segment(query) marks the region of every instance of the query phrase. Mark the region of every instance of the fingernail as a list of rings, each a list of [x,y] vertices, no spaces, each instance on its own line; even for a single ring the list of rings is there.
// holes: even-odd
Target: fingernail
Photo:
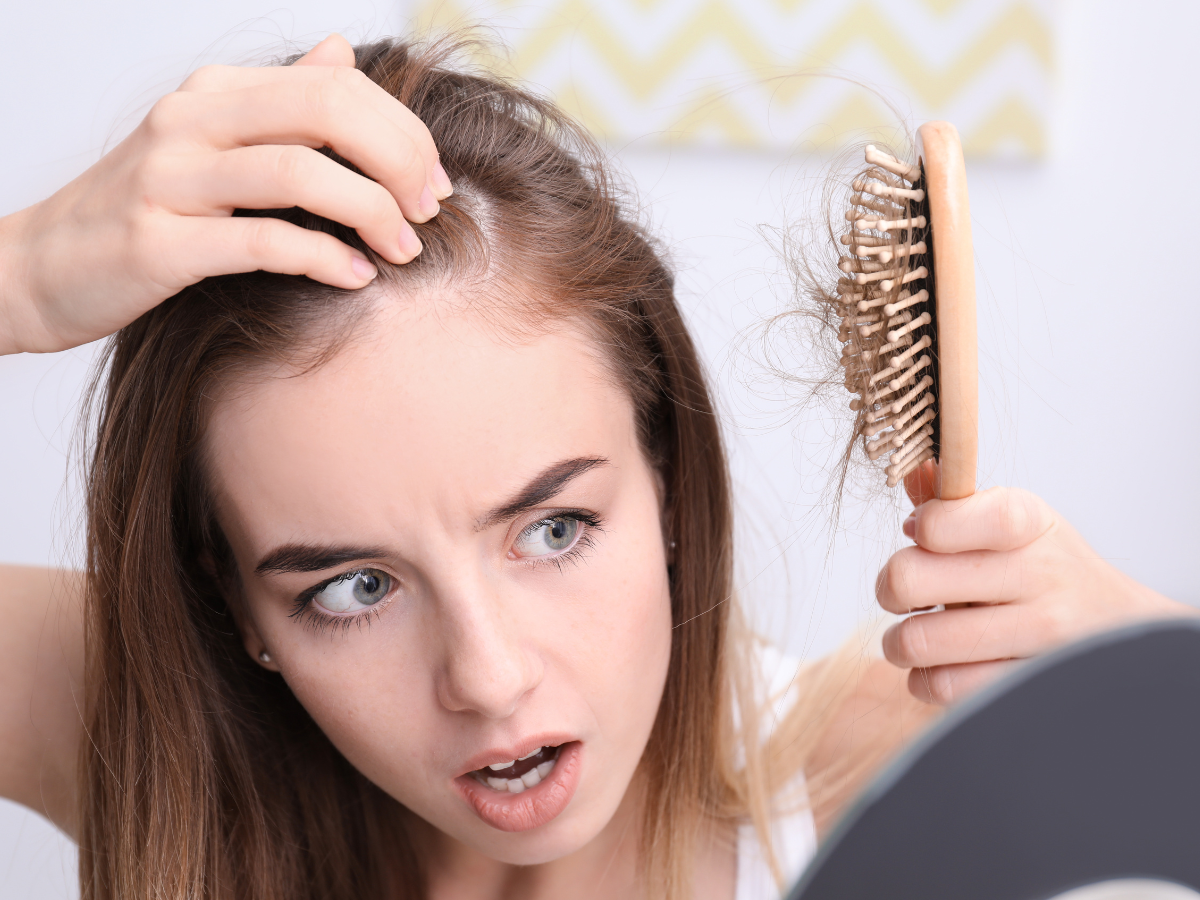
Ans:
[[[914,512],[902,523],[902,530],[905,536],[911,539],[915,539],[916,527],[916,517]]]
[[[412,228],[408,223],[404,223],[399,241],[399,248],[402,255],[406,257],[405,262],[410,261],[421,253],[422,247],[421,242]]]
[[[432,184],[435,190],[435,197],[440,201],[445,199],[453,194],[453,186],[440,162],[436,162],[431,174],[431,178]]]
[[[354,255],[351,262],[352,271],[358,279],[368,282],[376,278],[377,270],[364,256]]]
[[[437,214],[439,210],[439,205],[437,200],[427,184],[421,194],[419,201],[419,208],[422,214],[428,218],[431,218]]]

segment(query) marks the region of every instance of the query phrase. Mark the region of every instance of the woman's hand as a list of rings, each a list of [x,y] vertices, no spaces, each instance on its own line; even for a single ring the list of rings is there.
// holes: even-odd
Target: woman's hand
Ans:
[[[1091,633],[1143,618],[1200,614],[1196,609],[1168,599],[1133,580],[1096,555],[1077,532],[1038,497],[1020,489],[994,488],[959,501],[932,500],[935,472],[930,464],[905,483],[916,507],[903,530],[917,545],[895,553],[878,575],[876,594],[883,608],[898,615],[954,604],[951,608],[910,616],[888,630],[883,637],[884,656],[896,666],[910,669],[909,690],[920,699],[940,704],[956,701],[1025,659]]]
[[[207,276],[257,270],[304,275],[339,288],[358,289],[373,280],[376,271],[364,257],[336,239],[274,219],[231,217],[234,208],[303,208],[353,227],[380,256],[393,263],[408,263],[422,248],[409,222],[427,222],[452,190],[427,129],[411,112],[354,68],[354,51],[342,37],[333,34],[291,67],[243,68],[216,66],[199,69],[175,92],[159,100],[133,133],[89,170],[47,200],[0,220],[0,353],[58,351],[109,335],[182,288]],[[317,151],[327,145],[376,180],[352,172]]]

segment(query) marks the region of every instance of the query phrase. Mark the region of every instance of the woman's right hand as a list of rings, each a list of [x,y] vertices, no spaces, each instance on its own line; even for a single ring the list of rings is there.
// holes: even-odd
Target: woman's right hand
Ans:
[[[175,92],[160,99],[134,132],[81,176],[44,201],[0,220],[0,353],[61,351],[111,334],[163,300],[207,276],[259,270],[301,275],[341,288],[358,289],[373,280],[376,270],[361,254],[332,237],[271,218],[231,217],[234,208],[303,208],[355,228],[371,248],[390,263],[407,263],[422,249],[410,222],[427,222],[452,190],[428,130],[409,110],[354,68],[354,51],[345,39],[333,34],[292,66],[256,68],[213,66],[198,70]],[[376,180],[363,177],[318,152],[328,146]]]

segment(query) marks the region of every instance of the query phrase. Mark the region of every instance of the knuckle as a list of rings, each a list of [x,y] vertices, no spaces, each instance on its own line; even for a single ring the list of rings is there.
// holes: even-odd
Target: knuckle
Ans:
[[[934,672],[932,680],[932,695],[935,703],[947,707],[953,703],[956,695],[955,675],[951,670],[939,669]]]
[[[932,704],[937,703],[931,679],[932,670],[915,668],[909,673],[908,682],[908,687],[911,694],[922,702]]]
[[[333,67],[326,77],[317,79],[309,85],[307,92],[307,102],[314,113],[323,116],[343,115],[348,105],[355,102],[355,95],[360,93],[367,80],[361,71],[347,67]]]
[[[360,90],[368,86],[371,82],[365,73],[356,67],[344,66],[336,66],[331,69],[331,79],[333,83],[341,85],[351,90]]]
[[[930,702],[944,706],[949,705],[953,702],[955,691],[955,678],[957,674],[955,667],[941,666],[934,668],[922,670],[922,680]]]
[[[876,597],[881,606],[890,611],[895,611],[896,601],[893,585],[894,574],[893,557],[880,569],[876,579]]]
[[[1037,495],[1022,489],[1017,489],[1015,492],[1022,502],[1027,525],[1029,529],[1028,538],[1031,540],[1039,536],[1049,528],[1053,520],[1051,511],[1047,504]]]
[[[369,221],[381,224],[399,224],[400,214],[393,197],[386,189],[376,184],[372,184],[369,200],[365,207]]]
[[[998,494],[993,511],[995,528],[1000,539],[1013,548],[1024,546],[1042,534],[1048,526],[1049,516],[1044,503],[1035,495],[1022,489],[1003,489]]]
[[[305,114],[317,118],[321,121],[327,121],[343,105],[345,90],[331,79],[327,78],[317,80],[305,86],[303,96]]]
[[[256,219],[247,229],[245,235],[245,244],[247,253],[257,262],[263,262],[271,259],[275,254],[279,244],[276,223],[269,219]]]
[[[910,668],[918,665],[927,657],[928,649],[928,642],[923,622],[919,619],[910,618],[901,623],[896,629],[892,644],[892,649],[896,657],[892,662],[903,668]]]
[[[1035,643],[1044,646],[1055,646],[1067,642],[1072,636],[1072,631],[1078,620],[1077,614],[1067,609],[1062,604],[1044,603],[1027,610],[1026,615],[1032,618],[1032,625],[1035,631]]]
[[[411,166],[418,166],[422,168],[422,176],[426,166],[431,166],[437,159],[438,155],[436,147],[431,134],[426,126],[415,115],[411,117],[411,124],[401,128],[402,135],[406,139],[399,142],[402,146],[401,152],[407,164]]]
[[[944,501],[934,501],[923,506],[917,516],[916,524],[915,541],[917,546],[931,552],[943,552],[954,547],[958,519],[962,514],[962,510],[948,508]]]
[[[1011,543],[1019,538],[1027,529],[1028,519],[1026,507],[1019,497],[1015,496],[1013,491],[1005,490],[999,496],[994,511],[996,533],[1005,543]]]
[[[424,158],[416,144],[411,140],[402,139],[397,141],[393,149],[395,158],[397,162],[397,170],[401,177],[406,177],[414,182],[424,183],[426,176]]]
[[[892,611],[906,611],[911,608],[916,600],[917,590],[917,566],[912,551],[907,548],[893,555],[881,571],[879,579],[880,589],[879,601]]]
[[[152,138],[162,138],[177,130],[181,122],[185,120],[185,109],[188,105],[189,98],[183,93],[177,91],[164,96],[154,103],[143,121],[143,126]]]
[[[269,168],[270,175],[277,184],[293,188],[301,187],[307,184],[309,179],[311,157],[307,148],[293,145],[289,146],[280,146],[273,148]]]
[[[185,80],[181,86],[181,90],[207,90],[216,85],[219,81],[223,67],[216,65],[205,65],[192,72]]]

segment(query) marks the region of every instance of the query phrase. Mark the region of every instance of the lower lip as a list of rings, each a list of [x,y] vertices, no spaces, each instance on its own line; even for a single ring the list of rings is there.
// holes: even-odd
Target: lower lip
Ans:
[[[455,785],[477,815],[491,827],[507,832],[525,832],[554,820],[568,805],[578,785],[581,768],[581,744],[577,741],[562,745],[559,749],[554,767],[540,783],[518,794],[495,791],[483,785],[470,774],[455,778]]]

